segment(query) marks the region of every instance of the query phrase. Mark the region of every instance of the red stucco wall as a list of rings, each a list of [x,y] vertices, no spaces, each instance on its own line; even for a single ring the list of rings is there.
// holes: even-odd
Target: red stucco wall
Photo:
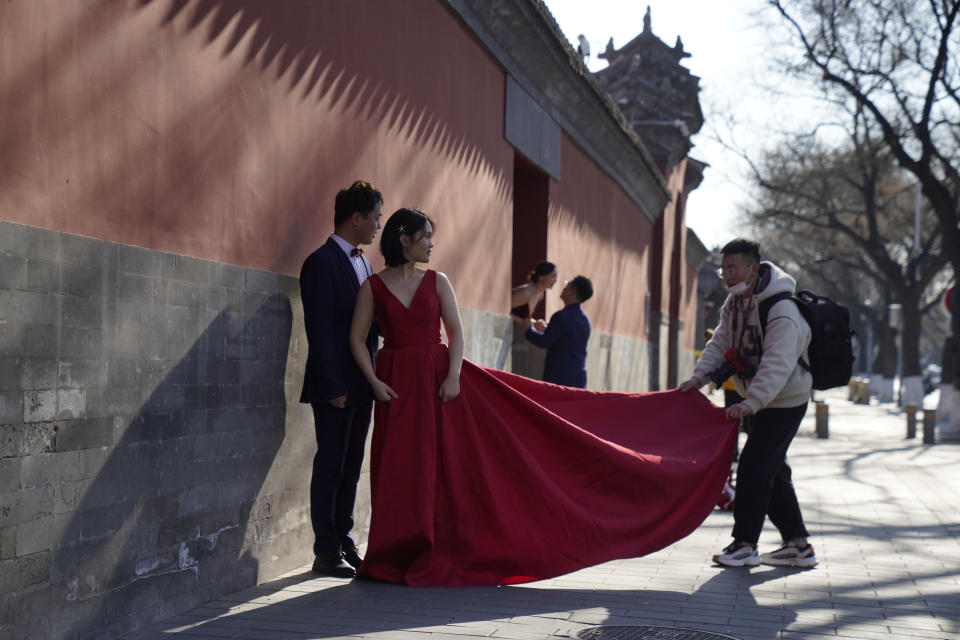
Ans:
[[[451,275],[462,306],[504,313],[510,285],[512,150],[503,139],[504,73],[439,0],[326,2],[238,0],[74,2],[34,0],[0,5],[0,219],[294,275],[305,256],[331,232],[333,194],[356,178],[370,179],[384,191],[386,212],[403,205],[421,206],[439,220],[433,266]]]
[[[683,212],[683,188],[686,169],[686,159],[682,159],[678,165],[668,168],[664,176],[671,195],[671,201],[665,208],[663,214],[663,262],[660,283],[662,293],[660,309],[665,314],[671,314],[672,295],[677,295],[672,285],[679,284],[677,268],[681,269],[684,262],[682,253],[676,253],[682,249],[685,236],[685,225],[682,220]]]
[[[685,326],[681,334],[680,349],[691,351],[701,346],[701,341],[697,333],[697,270],[684,260],[683,293],[681,307],[681,319]]]
[[[595,331],[617,334],[637,339],[644,338],[644,297],[647,290],[647,271],[654,224],[615,183],[564,134],[562,150],[562,181],[551,183],[548,237],[548,258],[557,263],[561,283],[580,273],[593,280],[595,295],[584,307],[592,321]],[[556,287],[548,296],[548,314],[560,308],[559,292],[561,287]]]

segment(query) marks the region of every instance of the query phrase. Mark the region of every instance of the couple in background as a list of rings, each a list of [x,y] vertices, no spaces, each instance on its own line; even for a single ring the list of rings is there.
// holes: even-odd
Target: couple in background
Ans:
[[[728,471],[736,429],[703,395],[690,398],[677,391],[640,394],[591,391],[537,381],[463,360],[463,334],[453,286],[444,274],[417,266],[429,264],[437,225],[425,212],[401,208],[383,225],[379,245],[388,267],[374,275],[360,251],[378,232],[382,197],[370,184],[357,182],[347,190],[365,193],[361,198],[342,197],[359,208],[335,214],[335,234],[305,262],[301,278],[309,351],[303,399],[314,407],[318,444],[311,491],[316,542],[314,570],[331,575],[354,575],[416,586],[502,585],[549,578],[614,559],[641,556],[673,543],[695,529],[713,508]],[[360,558],[350,533],[363,441],[373,396],[377,399],[371,455],[372,518],[365,558]],[[383,348],[376,353],[376,335],[384,336]],[[441,322],[447,332],[448,344],[441,342]]]
[[[586,362],[587,346],[591,329],[589,318],[580,306],[593,296],[593,285],[589,279],[580,275],[565,283],[560,295],[564,308],[553,314],[548,324],[541,319],[531,320],[534,311],[558,279],[557,267],[551,262],[544,261],[537,264],[530,273],[527,282],[513,289],[511,293],[511,311],[516,327],[513,353],[516,361],[514,371],[525,375],[529,373],[522,361],[529,358],[527,343],[532,344],[546,351],[542,374],[543,381],[584,389],[587,383]]]

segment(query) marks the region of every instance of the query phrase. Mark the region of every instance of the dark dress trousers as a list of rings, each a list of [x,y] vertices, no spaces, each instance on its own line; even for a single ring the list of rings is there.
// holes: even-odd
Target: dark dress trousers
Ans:
[[[571,387],[585,388],[587,380],[585,364],[587,345],[591,329],[589,318],[583,311],[579,303],[571,303],[553,314],[544,333],[540,333],[531,328],[525,334],[526,339],[533,344],[547,350],[543,377],[544,381]]]
[[[308,353],[300,402],[310,404],[313,409],[318,449],[314,459],[310,491],[311,499],[311,518],[315,536],[314,552],[316,556],[334,557],[341,549],[355,545],[350,533],[353,526],[353,511],[372,408],[372,390],[353,358],[349,345],[349,334],[359,283],[351,261],[333,238],[306,258],[301,270],[300,279]],[[376,355],[378,333],[374,323],[365,342],[372,358]],[[346,407],[341,410],[329,402],[341,396],[347,396]]]

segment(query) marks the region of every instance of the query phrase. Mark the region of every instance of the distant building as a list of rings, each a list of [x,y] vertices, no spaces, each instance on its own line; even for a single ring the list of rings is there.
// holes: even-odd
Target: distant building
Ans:
[[[693,146],[689,138],[701,129],[703,118],[699,102],[699,79],[679,63],[687,54],[679,37],[672,48],[653,34],[651,12],[648,6],[641,34],[619,49],[615,49],[611,40],[599,57],[608,61],[609,66],[594,74],[599,84],[606,90],[656,161],[671,191],[671,201],[656,222],[649,280],[650,308],[650,345],[660,348],[651,353],[651,386],[659,389],[658,382],[672,388],[683,376],[680,370],[690,358],[679,356],[693,350],[697,332],[684,331],[684,326],[697,325],[695,308],[685,298],[696,279],[685,275],[686,254],[685,214],[687,195],[700,184],[706,164],[687,155]]]

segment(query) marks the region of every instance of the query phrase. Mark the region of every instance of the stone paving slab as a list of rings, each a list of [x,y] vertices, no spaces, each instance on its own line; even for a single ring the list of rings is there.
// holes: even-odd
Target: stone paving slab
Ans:
[[[728,543],[733,514],[715,511],[696,532],[668,548],[646,557],[612,562],[547,581],[499,588],[415,589],[401,586],[317,577],[305,567],[266,584],[250,588],[127,636],[127,640],[238,638],[257,640],[356,638],[400,640],[466,640],[474,638],[529,640],[576,637],[577,632],[599,625],[643,625],[690,628],[751,640],[890,639],[894,638],[960,640],[960,444],[923,445],[920,438],[906,441],[906,417],[893,405],[852,405],[839,390],[817,394],[828,403],[830,438],[816,439],[812,407],[789,453],[796,487],[820,564],[809,570],[769,567],[724,569],[711,565],[710,556]],[[780,539],[768,523],[761,540],[761,549],[776,547]]]

